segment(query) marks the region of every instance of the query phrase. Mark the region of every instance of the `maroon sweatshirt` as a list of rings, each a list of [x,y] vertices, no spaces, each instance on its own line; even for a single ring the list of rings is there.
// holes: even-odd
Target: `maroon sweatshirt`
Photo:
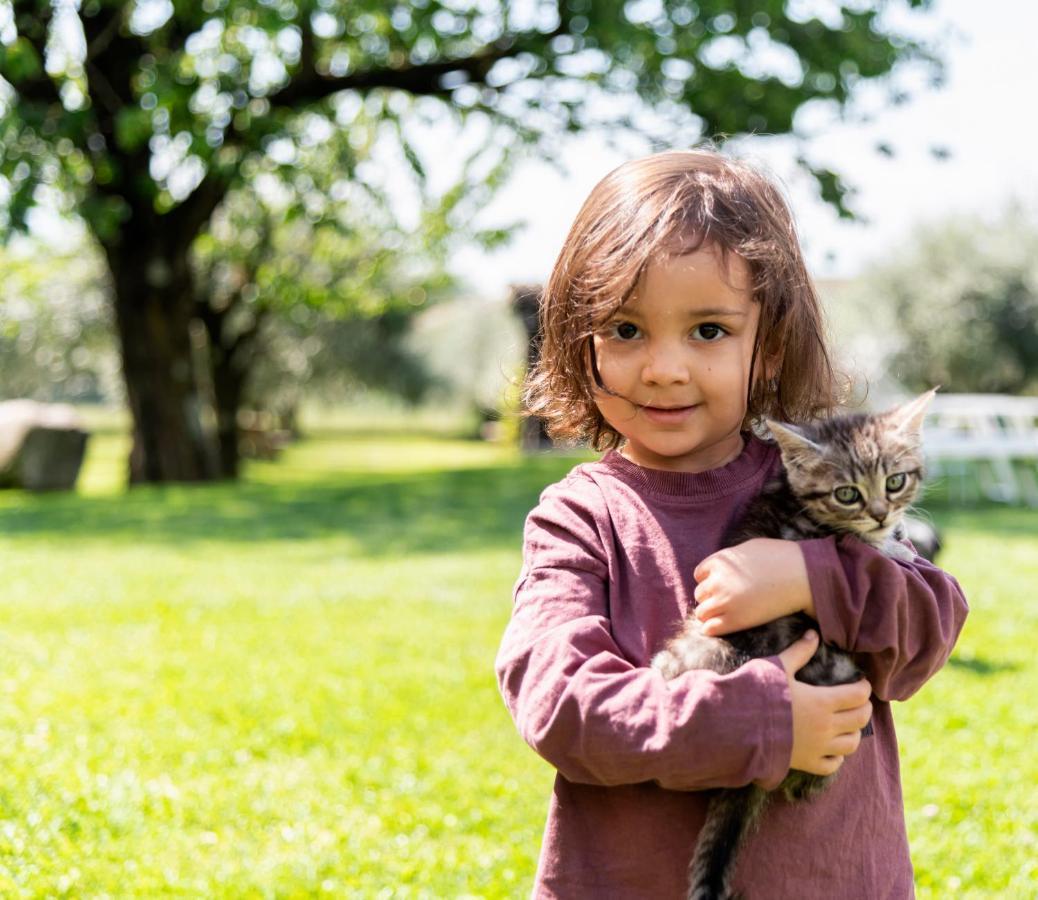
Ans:
[[[688,864],[704,817],[710,788],[758,783],[774,788],[788,771],[792,746],[792,716],[787,678],[778,657],[755,660],[726,676],[695,670],[666,682],[649,661],[692,608],[696,564],[719,548],[723,535],[780,465],[776,447],[752,438],[736,460],[717,470],[691,474],[644,469],[612,451],[597,463],[579,465],[562,481],[547,488],[526,521],[523,566],[515,589],[513,614],[496,661],[501,692],[523,738],[557,770],[536,880],[535,897],[677,899],[685,896]],[[913,897],[913,875],[905,830],[897,744],[889,701],[908,699],[946,662],[968,611],[956,580],[918,557],[910,564],[890,559],[854,538],[827,538],[801,542],[822,638],[858,654],[873,687],[873,732],[845,762],[832,788],[809,803],[789,804],[776,797],[740,854],[734,883],[752,900],[759,898],[870,900]]]

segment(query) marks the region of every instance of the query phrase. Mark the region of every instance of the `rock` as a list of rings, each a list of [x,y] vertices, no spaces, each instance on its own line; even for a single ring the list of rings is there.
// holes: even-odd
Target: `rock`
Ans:
[[[79,416],[71,406],[60,404],[45,404],[30,400],[0,401],[0,488],[22,488],[35,491],[56,490],[71,490],[74,486],[83,460],[88,435]]]

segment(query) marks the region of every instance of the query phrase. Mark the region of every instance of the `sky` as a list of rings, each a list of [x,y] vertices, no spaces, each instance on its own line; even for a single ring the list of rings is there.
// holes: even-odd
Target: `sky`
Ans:
[[[908,103],[895,107],[876,107],[877,99],[863,94],[861,105],[874,111],[871,121],[821,124],[810,146],[812,159],[829,164],[858,190],[851,204],[865,221],[847,224],[819,200],[809,179],[795,169],[790,141],[777,137],[752,139],[740,145],[738,153],[767,167],[785,188],[794,209],[810,267],[817,278],[850,278],[896,253],[910,241],[914,230],[959,215],[995,216],[1014,200],[1038,213],[1038,149],[1036,43],[1038,36],[1038,4],[1019,0],[936,0],[929,12],[897,19],[915,33],[937,37],[946,66],[946,82],[939,90],[919,85]],[[528,226],[507,247],[492,254],[466,249],[454,255],[453,266],[482,296],[505,295],[509,283],[544,282],[575,214],[595,183],[628,157],[612,152],[593,139],[573,137],[562,152],[565,174],[540,161],[522,162],[495,201],[482,212],[484,225],[524,219]],[[892,145],[896,155],[890,159],[874,149],[881,142]],[[947,148],[952,155],[944,162],[934,158],[931,147]]]

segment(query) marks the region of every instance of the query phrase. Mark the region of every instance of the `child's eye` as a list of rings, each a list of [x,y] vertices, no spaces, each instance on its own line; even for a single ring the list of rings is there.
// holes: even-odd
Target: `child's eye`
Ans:
[[[693,330],[692,334],[698,340],[709,342],[715,341],[728,333],[723,327],[714,323],[704,323],[699,325]]]
[[[613,334],[622,341],[627,341],[632,340],[638,336],[640,332],[637,326],[630,322],[614,323],[611,329]]]

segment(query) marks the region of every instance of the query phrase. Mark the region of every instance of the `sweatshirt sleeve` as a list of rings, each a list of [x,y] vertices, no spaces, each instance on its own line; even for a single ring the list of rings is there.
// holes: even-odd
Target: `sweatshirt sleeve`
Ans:
[[[778,658],[755,660],[726,676],[704,671],[687,672],[668,682],[655,669],[637,666],[625,658],[610,632],[608,563],[600,530],[602,521],[586,503],[556,488],[550,488],[526,522],[523,567],[515,590],[513,612],[496,660],[497,679],[507,706],[523,738],[569,781],[612,786],[653,781],[668,789],[688,790],[759,783],[771,789],[786,775],[792,750],[792,716],[787,678]]]
[[[907,700],[946,663],[969,611],[963,592],[954,578],[918,556],[911,562],[896,561],[852,536],[809,540],[801,542],[820,631],[825,640],[850,651],[863,654],[861,661],[876,696],[882,701]]]

